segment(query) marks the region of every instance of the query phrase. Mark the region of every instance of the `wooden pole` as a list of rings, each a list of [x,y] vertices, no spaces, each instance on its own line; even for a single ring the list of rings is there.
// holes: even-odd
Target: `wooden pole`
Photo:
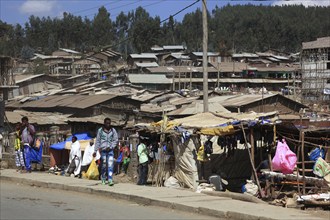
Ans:
[[[174,70],[172,80],[173,81],[172,84],[173,82],[172,91],[175,91],[175,76],[176,72]]]
[[[247,142],[246,135],[243,124],[241,122],[241,127],[243,134],[245,142],[244,143],[246,149],[247,149],[249,156],[250,161],[253,171],[253,172],[255,179],[256,182],[262,199],[263,198],[265,197],[264,192],[263,192],[261,187],[260,184],[257,174],[254,164],[252,160],[251,153],[248,147]]]
[[[299,140],[297,152],[297,166],[296,164],[297,170],[297,180],[298,194],[301,195],[300,186],[298,179],[299,177],[299,169],[298,165],[299,161],[300,151],[301,148],[300,143],[302,143],[302,131],[300,128],[299,139]],[[302,116],[300,114],[300,121],[302,120]]]
[[[190,91],[192,91],[192,65],[190,62],[190,83],[189,88],[190,86]]]
[[[304,150],[304,144],[305,134],[303,130],[302,133],[302,144],[301,149],[302,163],[302,167],[303,183],[303,194],[306,194],[306,189],[305,174],[305,160],[304,155],[305,157]]]
[[[254,158],[255,152],[255,147],[254,134],[254,130],[252,127],[250,130],[250,140],[251,144],[250,142],[251,146],[251,158],[254,165],[255,165],[255,156]]]
[[[203,108],[203,112],[207,112],[209,111],[208,106],[208,73],[207,68],[208,64],[207,60],[208,40],[208,35],[207,16],[207,2],[206,0],[202,0],[202,10],[203,34]]]
[[[219,88],[219,83],[220,73],[219,60],[218,61],[218,68],[217,81],[217,88]]]

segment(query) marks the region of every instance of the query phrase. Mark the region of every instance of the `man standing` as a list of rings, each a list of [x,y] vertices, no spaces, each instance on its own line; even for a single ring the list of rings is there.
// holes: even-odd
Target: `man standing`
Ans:
[[[108,178],[108,182],[109,186],[113,186],[114,184],[112,178],[114,163],[114,150],[116,147],[118,143],[118,137],[117,133],[115,129],[111,127],[111,119],[109,118],[105,118],[103,127],[99,128],[97,134],[93,157],[95,157],[98,150],[101,152],[101,176],[102,184],[105,185],[106,183],[106,173],[107,171]]]
[[[25,159],[25,168],[26,170],[21,172],[31,172],[31,164],[30,151],[34,141],[35,129],[33,125],[29,124],[28,118],[25,115],[21,120],[22,123],[21,124],[20,132],[21,140],[23,144],[24,155]]]
[[[142,137],[140,137],[140,143],[137,150],[139,163],[139,179],[137,185],[145,185],[147,184],[148,174],[148,153],[146,143],[146,138]]]

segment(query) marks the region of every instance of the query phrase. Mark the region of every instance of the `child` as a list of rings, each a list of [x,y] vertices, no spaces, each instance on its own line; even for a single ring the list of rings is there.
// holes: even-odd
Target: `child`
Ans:
[[[18,130],[16,133],[15,131],[15,140],[14,144],[15,152],[15,161],[17,169],[16,172],[22,171],[24,170],[25,164],[23,155],[23,151],[21,146],[21,142]]]
[[[122,168],[124,173],[127,174],[127,171],[130,160],[130,150],[126,144],[125,146],[125,143],[122,144],[123,146],[121,150],[123,154],[123,161]]]

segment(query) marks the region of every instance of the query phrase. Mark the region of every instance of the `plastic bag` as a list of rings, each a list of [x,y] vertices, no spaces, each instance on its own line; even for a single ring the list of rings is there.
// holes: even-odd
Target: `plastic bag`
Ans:
[[[323,148],[317,147],[313,149],[308,155],[310,160],[313,161],[317,161],[319,157],[322,157],[320,158],[325,159],[325,150]]]
[[[96,164],[95,159],[93,159],[86,173],[86,177],[91,180],[98,180],[99,178],[99,173],[98,168]]]
[[[283,143],[280,141],[278,141],[276,152],[274,157],[272,161],[272,165],[274,170],[280,171],[284,174],[289,174],[293,173],[294,168],[296,165],[297,158],[294,152],[292,152],[284,140]]]
[[[330,165],[324,160],[320,157],[319,157],[316,162],[313,169],[313,173],[318,176],[321,177],[323,177],[329,174],[330,172]]]

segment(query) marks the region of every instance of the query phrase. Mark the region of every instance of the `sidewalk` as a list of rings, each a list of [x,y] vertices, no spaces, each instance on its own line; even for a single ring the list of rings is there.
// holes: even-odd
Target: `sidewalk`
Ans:
[[[46,173],[38,172],[27,174],[20,174],[12,169],[0,170],[0,181],[13,181],[13,182],[37,186],[39,187],[61,189],[107,196],[116,199],[128,200],[140,204],[164,207],[172,209],[197,213],[204,215],[220,217],[226,217],[230,219],[278,219],[285,220],[290,219],[303,220],[322,219],[303,213],[303,211],[273,206],[266,204],[258,204],[240,201],[229,198],[212,196],[198,193],[188,190],[181,190],[162,187],[142,186],[126,183],[119,183],[112,187],[105,185],[101,185],[99,181],[95,181],[54,175]]]

